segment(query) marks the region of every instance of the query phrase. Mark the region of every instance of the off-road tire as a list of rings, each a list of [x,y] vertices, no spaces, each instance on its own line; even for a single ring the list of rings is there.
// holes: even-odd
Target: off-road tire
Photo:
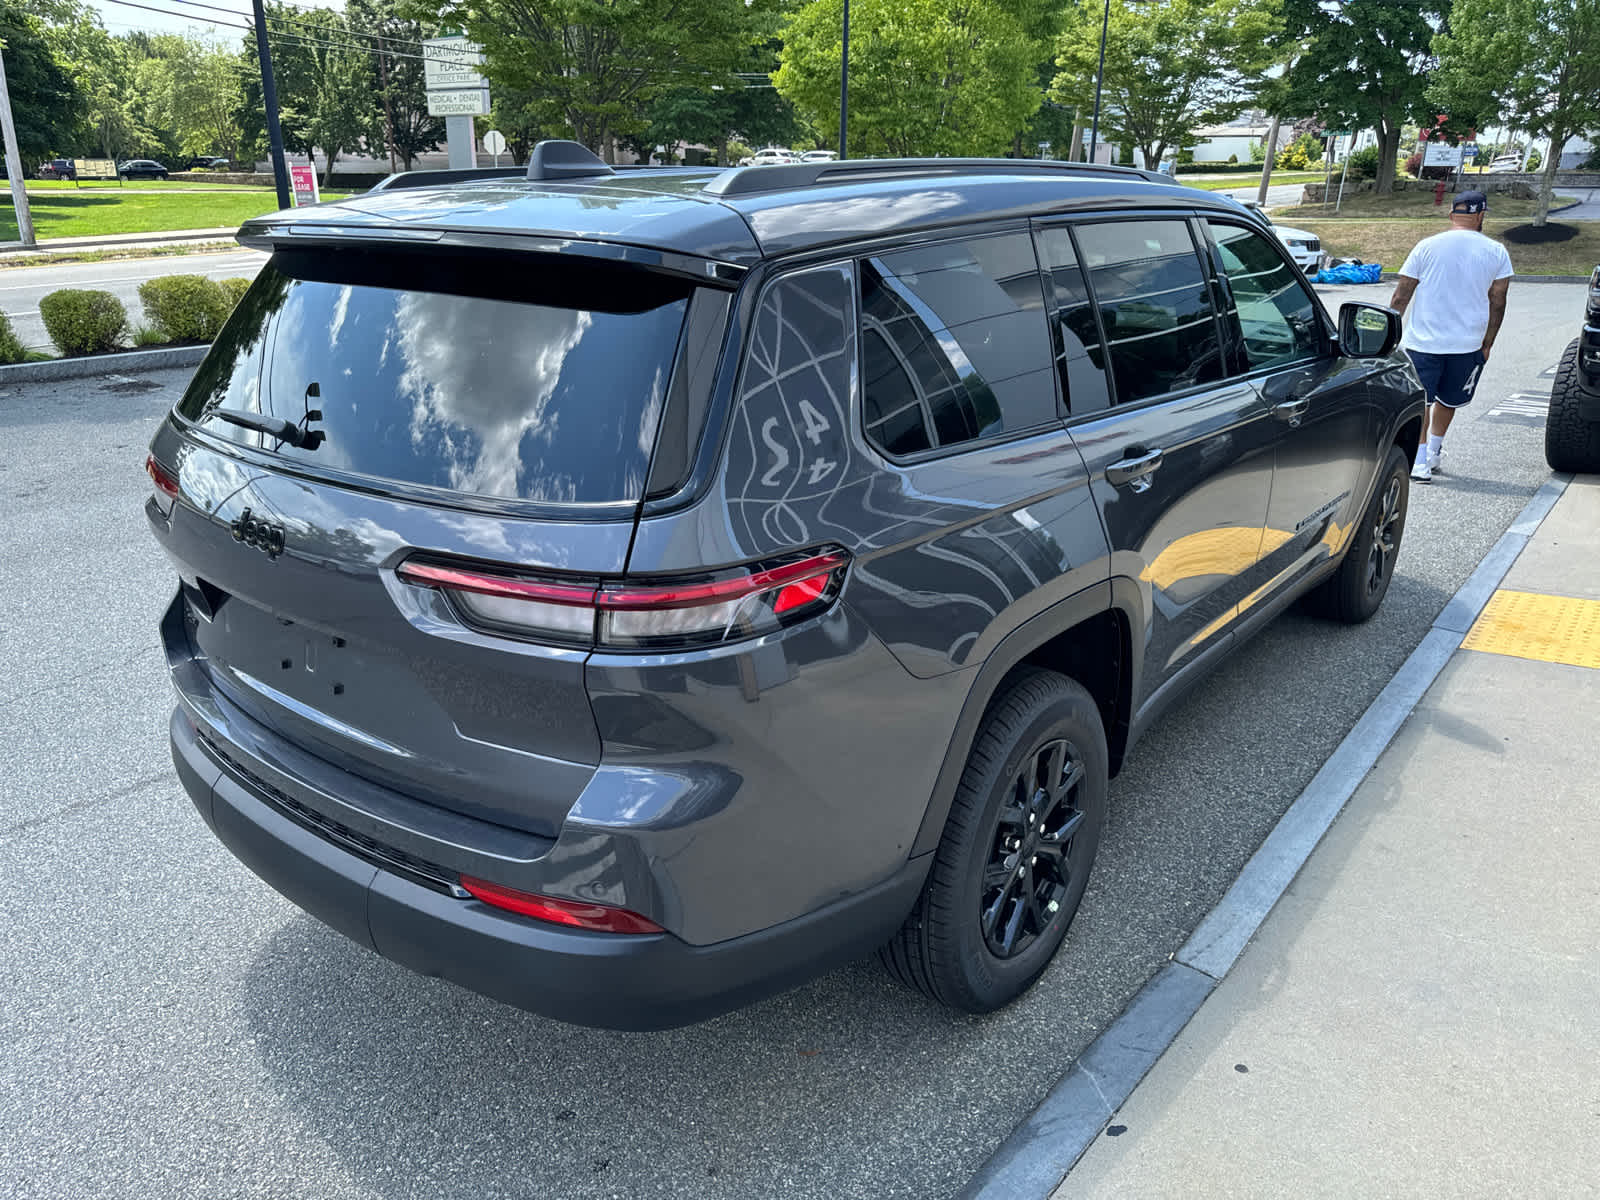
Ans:
[[[1600,421],[1585,419],[1579,404],[1585,399],[1578,368],[1579,340],[1575,339],[1567,348],[1560,361],[1553,383],[1545,430],[1545,458],[1553,471],[1583,473],[1600,473]],[[1600,406],[1600,398],[1590,395],[1590,403]]]
[[[1348,624],[1363,623],[1377,612],[1392,580],[1395,560],[1400,549],[1408,507],[1411,465],[1401,448],[1392,445],[1379,471],[1374,491],[1340,567],[1307,595],[1307,604],[1315,613]],[[1375,543],[1383,536],[1388,547],[1375,552]],[[1375,560],[1380,560],[1378,578],[1374,578]],[[1390,507],[1397,500],[1397,512]]]
[[[1055,955],[1079,906],[1103,825],[1108,784],[1108,755],[1100,709],[1079,683],[1057,673],[1029,668],[1019,672],[990,705],[969,754],[930,873],[917,903],[899,932],[880,951],[880,958],[893,976],[948,1007],[984,1014],[1002,1007],[1030,988]],[[1011,957],[1000,957],[991,948],[981,920],[985,876],[1002,836],[1001,807],[1015,797],[1015,782],[1043,748],[1064,740],[1083,776],[1072,792],[1071,811],[1083,813],[1075,833],[1063,843],[1071,869],[1049,921]]]

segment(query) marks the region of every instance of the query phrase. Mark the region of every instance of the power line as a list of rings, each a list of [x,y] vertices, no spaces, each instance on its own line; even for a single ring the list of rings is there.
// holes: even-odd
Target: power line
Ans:
[[[312,22],[271,12],[267,12],[267,21],[289,26],[304,36],[319,36],[331,45],[335,44],[329,34]],[[413,39],[365,33],[347,27],[335,31],[340,39],[355,38],[421,49],[421,41]],[[249,14],[207,3],[202,0],[168,0],[168,2],[249,19]],[[300,8],[295,11],[332,11],[324,9],[310,9]]]
[[[316,38],[284,29],[269,31],[273,38],[297,44],[326,49],[335,49],[372,54],[382,54],[392,58],[427,61],[424,55],[325,38]],[[254,25],[225,21],[212,17],[204,17],[138,3],[133,0],[105,0],[109,3],[177,18],[191,20],[216,26],[230,27],[250,32]],[[236,16],[245,16],[240,13],[231,13]],[[215,6],[203,5],[209,9]]]

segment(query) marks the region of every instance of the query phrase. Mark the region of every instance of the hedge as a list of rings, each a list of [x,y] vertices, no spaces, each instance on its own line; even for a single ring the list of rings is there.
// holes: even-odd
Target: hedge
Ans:
[[[229,277],[219,281],[220,285],[229,296],[230,307],[236,307],[250,286],[252,281],[243,277]]]
[[[148,280],[139,286],[138,292],[147,317],[157,331],[173,342],[202,342],[214,339],[233,308],[233,301],[227,289],[216,281],[200,275],[172,275]]]
[[[20,363],[27,360],[27,350],[15,333],[9,317],[0,312],[0,365]]]
[[[121,302],[109,292],[63,288],[46,296],[40,302],[40,314],[49,336],[63,355],[70,356],[108,352],[117,349],[128,324],[127,312]]]

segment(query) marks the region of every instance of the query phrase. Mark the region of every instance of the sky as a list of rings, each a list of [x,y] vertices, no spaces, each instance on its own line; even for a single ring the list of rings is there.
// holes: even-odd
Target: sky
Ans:
[[[245,35],[246,31],[231,26],[247,24],[251,8],[250,0],[204,0],[206,7],[177,0],[133,0],[146,8],[132,7],[109,0],[87,0],[90,6],[97,10],[105,27],[114,34],[137,29],[151,32],[211,35],[229,41]],[[344,8],[343,0],[294,0],[297,7]],[[184,15],[173,16],[147,11],[147,7]],[[208,24],[205,18],[211,18],[231,24]],[[216,9],[225,9],[238,15],[230,16]]]

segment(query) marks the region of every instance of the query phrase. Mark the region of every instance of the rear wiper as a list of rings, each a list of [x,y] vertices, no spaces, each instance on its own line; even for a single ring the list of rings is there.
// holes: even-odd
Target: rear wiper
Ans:
[[[313,450],[320,446],[325,437],[324,432],[305,430],[300,426],[283,419],[249,411],[226,408],[217,408],[209,411],[206,415],[216,417],[233,424],[265,433],[281,442],[285,442],[298,448]],[[314,411],[308,415],[308,420],[320,419],[320,414]]]

